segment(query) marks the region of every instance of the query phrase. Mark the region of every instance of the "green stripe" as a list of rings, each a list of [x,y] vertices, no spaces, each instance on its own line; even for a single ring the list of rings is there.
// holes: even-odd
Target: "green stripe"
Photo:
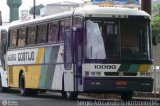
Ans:
[[[49,56],[48,54],[49,62],[51,65],[48,65],[47,75],[45,83],[45,88],[47,89],[51,89],[54,75],[55,71],[55,69],[56,65],[55,65],[57,61],[59,51],[60,47],[61,46],[52,46],[54,47],[50,47],[48,48],[52,48],[51,53]]]
[[[131,64],[122,64],[119,69],[118,71],[128,71],[130,67]]]
[[[133,72],[134,73],[138,72],[139,69],[141,65],[139,64],[132,64],[129,69],[128,72]]]
[[[46,89],[45,86],[45,82],[47,75],[48,66],[46,65],[42,65],[42,69],[40,78],[39,87],[41,89]]]
[[[42,89],[46,89],[45,86],[45,82],[47,78],[48,65],[42,65],[41,76],[40,77],[39,88]],[[45,55],[43,59],[43,63],[49,63],[50,57],[50,56],[52,49],[51,47],[47,47],[46,49],[45,47]]]

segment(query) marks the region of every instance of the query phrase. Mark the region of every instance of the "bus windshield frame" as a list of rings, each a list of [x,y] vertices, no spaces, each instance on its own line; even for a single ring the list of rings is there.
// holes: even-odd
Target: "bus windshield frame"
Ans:
[[[86,34],[85,41],[86,39],[84,46],[85,50],[85,57],[83,57],[87,60],[115,60],[120,61],[124,60],[137,61],[152,61],[151,50],[151,36],[150,21],[148,18],[147,20],[145,16],[128,16],[128,18],[98,18],[86,18],[85,21],[85,36]]]

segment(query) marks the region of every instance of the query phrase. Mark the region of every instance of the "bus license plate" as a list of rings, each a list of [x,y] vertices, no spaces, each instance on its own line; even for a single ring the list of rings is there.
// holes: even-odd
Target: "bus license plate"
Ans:
[[[116,82],[116,86],[126,86],[127,85],[127,81],[123,80],[119,80],[117,81]]]

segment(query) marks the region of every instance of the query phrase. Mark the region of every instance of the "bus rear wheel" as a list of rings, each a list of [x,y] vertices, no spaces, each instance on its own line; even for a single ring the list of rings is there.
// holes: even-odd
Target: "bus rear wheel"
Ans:
[[[38,90],[30,89],[25,88],[25,77],[23,73],[20,75],[20,91],[21,95],[26,96],[37,96],[38,94]]]
[[[71,100],[77,100],[78,96],[78,92],[74,92],[69,91],[68,90],[66,94],[68,99]]]
[[[134,91],[130,91],[128,92],[122,92],[121,95],[121,99],[124,101],[131,101],[132,100],[133,92]]]

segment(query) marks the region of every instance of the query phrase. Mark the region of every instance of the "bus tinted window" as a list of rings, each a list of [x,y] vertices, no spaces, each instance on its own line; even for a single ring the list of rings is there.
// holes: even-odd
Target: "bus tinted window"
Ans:
[[[35,44],[36,40],[36,26],[31,26],[33,27],[29,27],[28,30],[27,41],[27,45],[31,45]]]
[[[60,30],[59,37],[59,41],[62,42],[64,41],[64,33],[65,27],[64,20],[62,21],[60,21]]]
[[[47,24],[41,24],[43,25],[39,25],[38,28],[37,41],[38,44],[43,43],[45,43],[46,39],[47,35],[46,37],[47,33]]]
[[[70,19],[66,19],[65,22],[65,30],[68,29],[72,28],[71,27],[71,20]]]
[[[17,34],[17,30],[15,29],[14,29],[10,31],[10,38],[9,47],[12,47],[10,48],[15,47],[16,47]]]
[[[64,41],[64,32],[66,29],[70,29],[71,25],[71,19],[67,18],[67,19],[60,21],[60,30],[59,37],[59,41],[62,42]]]
[[[55,42],[57,41],[58,29],[58,22],[51,22],[53,23],[49,23],[48,36],[48,43]]]
[[[19,29],[18,42],[18,47],[21,47],[25,45],[26,33],[26,28],[21,28]]]

